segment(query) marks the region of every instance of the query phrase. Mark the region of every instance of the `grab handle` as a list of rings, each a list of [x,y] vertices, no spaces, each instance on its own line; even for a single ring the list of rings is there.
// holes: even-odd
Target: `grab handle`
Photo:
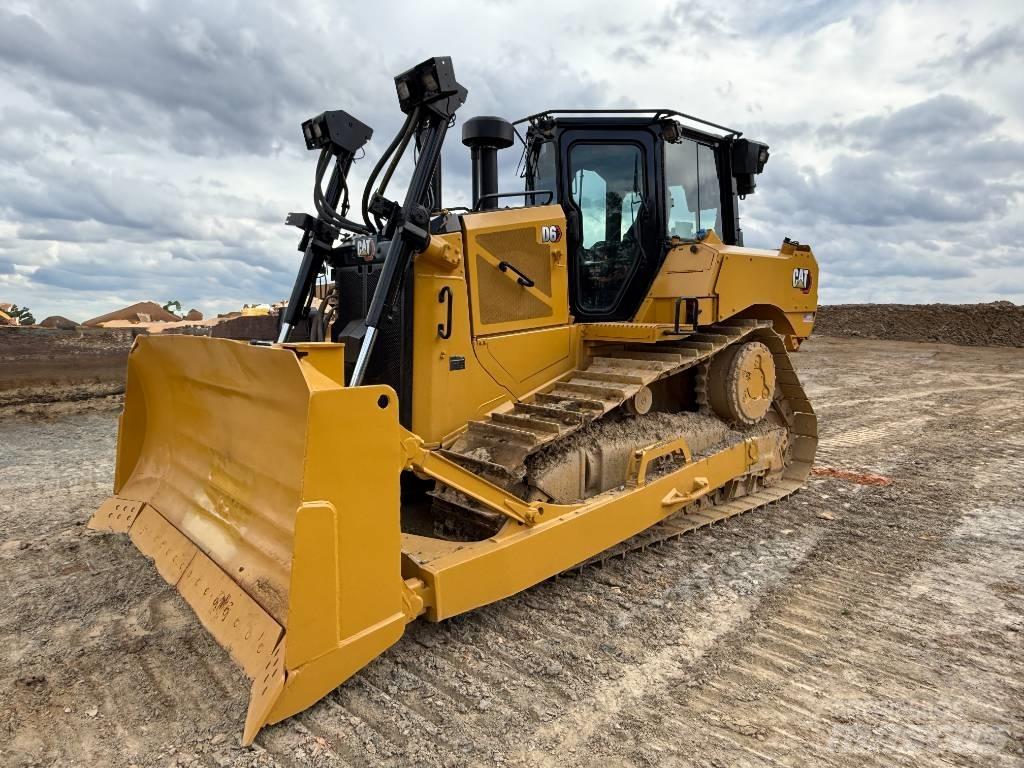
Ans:
[[[450,286],[445,286],[441,288],[438,297],[439,304],[447,301],[447,316],[446,323],[439,323],[437,327],[437,331],[440,338],[446,340],[450,338],[452,331],[453,309],[453,295]]]
[[[508,261],[501,261],[498,265],[499,270],[502,272],[512,271],[517,277],[517,283],[524,287],[533,287],[536,283],[519,269]]]

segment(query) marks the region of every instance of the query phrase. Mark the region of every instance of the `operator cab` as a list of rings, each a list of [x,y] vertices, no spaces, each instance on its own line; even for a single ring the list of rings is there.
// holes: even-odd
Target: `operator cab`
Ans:
[[[586,113],[545,112],[517,122],[529,122],[525,142],[527,204],[543,204],[552,200],[562,205],[567,217],[567,244],[570,255],[570,304],[576,319],[591,322],[627,320],[635,314],[671,246],[702,239],[710,228],[727,244],[743,245],[738,216],[738,199],[754,191],[756,177],[768,159],[768,145],[740,138],[739,132],[669,110]]]

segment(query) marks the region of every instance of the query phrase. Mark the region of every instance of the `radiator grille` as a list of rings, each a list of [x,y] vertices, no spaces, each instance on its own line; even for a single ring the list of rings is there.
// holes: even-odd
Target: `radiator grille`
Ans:
[[[406,278],[397,310],[390,321],[385,320],[380,327],[364,380],[364,384],[384,384],[392,387],[399,396],[400,422],[408,428],[411,422],[412,336],[412,294],[411,273]],[[339,333],[352,320],[361,320],[365,318],[380,276],[381,265],[375,264],[368,267],[345,267],[334,270],[339,294],[338,318],[334,325],[335,333]],[[351,343],[346,349],[346,379],[350,374],[359,346]]]

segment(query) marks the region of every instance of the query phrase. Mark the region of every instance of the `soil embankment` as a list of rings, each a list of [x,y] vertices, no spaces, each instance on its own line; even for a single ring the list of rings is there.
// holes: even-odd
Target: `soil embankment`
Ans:
[[[819,308],[814,334],[826,336],[946,343],[967,346],[997,346],[1024,347],[1024,308],[1006,300],[983,304],[926,304],[914,305],[892,304],[864,304],[824,305]]]

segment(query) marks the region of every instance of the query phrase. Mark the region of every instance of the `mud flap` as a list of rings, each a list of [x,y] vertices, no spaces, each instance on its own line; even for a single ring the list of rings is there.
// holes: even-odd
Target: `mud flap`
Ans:
[[[281,720],[313,704],[396,641],[407,623],[401,565],[398,480],[402,467],[396,397],[389,387],[343,387],[343,346],[330,344],[259,347],[229,340],[182,337],[140,337],[130,356],[126,400],[119,431],[115,494],[89,520],[91,529],[126,533],[167,582],[176,587],[203,624],[253,681],[242,743],[250,744],[263,725]]]

